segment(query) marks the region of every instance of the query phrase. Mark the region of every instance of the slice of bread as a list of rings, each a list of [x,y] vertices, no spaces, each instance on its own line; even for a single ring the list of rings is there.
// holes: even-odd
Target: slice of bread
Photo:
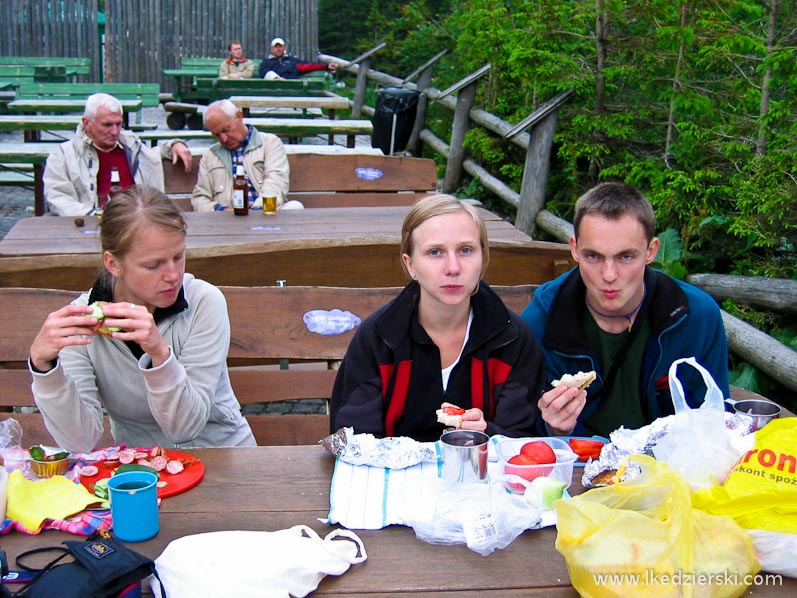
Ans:
[[[449,415],[445,413],[443,409],[439,409],[436,411],[437,417],[437,421],[445,426],[458,428],[461,427],[463,420],[463,415]]]
[[[564,374],[560,379],[552,381],[552,386],[557,387],[561,385],[564,385],[571,388],[576,387],[583,390],[587,388],[596,378],[596,372],[594,371],[584,372],[580,371],[575,374]]]

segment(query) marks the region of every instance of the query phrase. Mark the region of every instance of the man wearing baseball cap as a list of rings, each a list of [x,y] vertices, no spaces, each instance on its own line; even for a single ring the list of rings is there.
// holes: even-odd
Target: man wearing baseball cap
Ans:
[[[279,37],[275,37],[271,42],[271,50],[269,55],[261,61],[259,72],[261,78],[268,79],[297,79],[300,75],[311,72],[323,70],[334,71],[337,65],[335,63],[305,62],[301,61],[297,58],[286,51],[286,44],[283,38]]]

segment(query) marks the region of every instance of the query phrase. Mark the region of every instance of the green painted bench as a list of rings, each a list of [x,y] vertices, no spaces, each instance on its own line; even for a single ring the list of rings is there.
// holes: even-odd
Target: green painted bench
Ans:
[[[91,59],[80,57],[51,57],[29,56],[2,56],[0,59],[0,64],[8,66],[37,67],[66,67],[70,70],[74,71],[76,75],[87,75],[91,74]]]
[[[155,83],[33,83],[20,85],[17,91],[17,99],[46,99],[50,100],[61,99],[84,99],[92,94],[100,92],[108,93],[120,100],[139,100],[142,107],[154,107],[160,104],[160,85]],[[141,111],[136,111],[136,122],[141,123]]]

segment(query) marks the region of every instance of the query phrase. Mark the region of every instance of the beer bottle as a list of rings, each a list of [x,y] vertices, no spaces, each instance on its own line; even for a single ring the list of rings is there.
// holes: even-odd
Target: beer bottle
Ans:
[[[233,185],[233,196],[232,200],[234,213],[236,215],[248,215],[249,206],[248,197],[248,187],[245,176],[243,164],[238,164],[236,167]]]

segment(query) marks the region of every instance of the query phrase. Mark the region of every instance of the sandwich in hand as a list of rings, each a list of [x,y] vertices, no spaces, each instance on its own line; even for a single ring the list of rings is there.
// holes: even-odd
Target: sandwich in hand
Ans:
[[[445,405],[436,411],[437,417],[437,421],[447,427],[453,427],[458,428],[462,425],[465,409],[458,407],[449,405]]]
[[[552,381],[552,386],[557,387],[561,385],[564,385],[570,388],[576,387],[582,390],[586,389],[596,378],[596,372],[594,371],[584,372],[580,371],[575,374],[564,374],[560,379]]]
[[[105,315],[103,311],[103,306],[109,303],[105,301],[97,301],[88,306],[94,309],[92,313],[88,315],[97,319],[97,323],[94,327],[94,330],[98,333],[111,338],[114,332],[121,332],[122,329],[118,327],[108,326],[104,324]]]

